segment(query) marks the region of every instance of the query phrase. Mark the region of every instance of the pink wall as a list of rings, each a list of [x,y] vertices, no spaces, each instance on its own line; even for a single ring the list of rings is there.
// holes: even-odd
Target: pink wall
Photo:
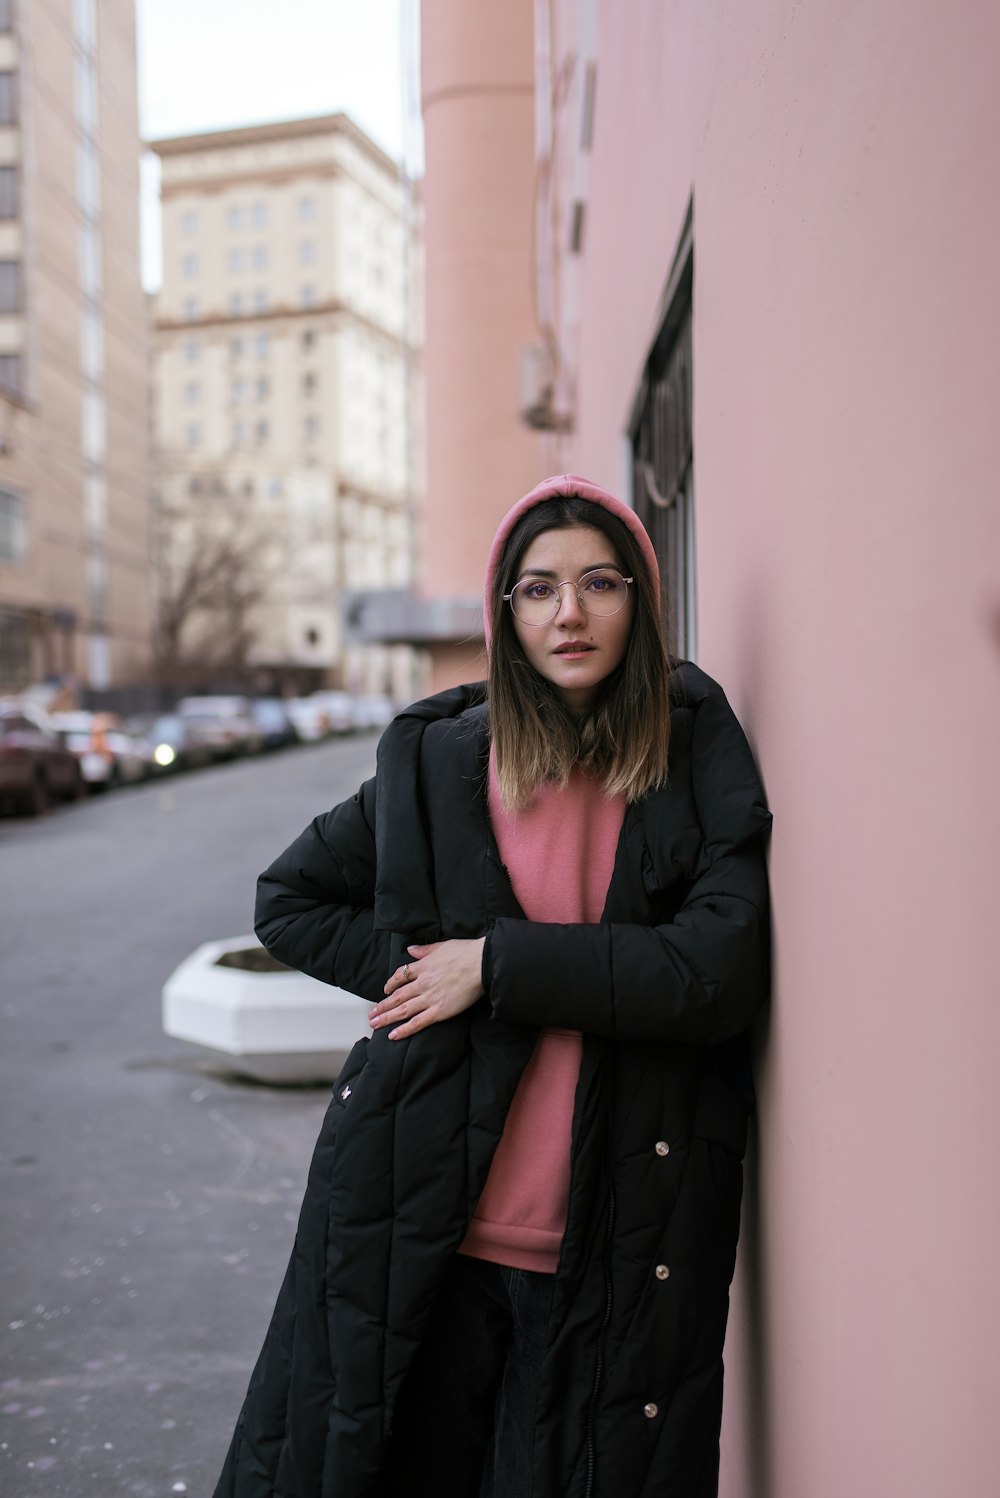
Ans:
[[[533,295],[534,120],[534,48],[531,4],[508,5],[505,0],[423,0],[421,11],[423,110],[427,167],[425,185],[427,280],[426,290],[427,494],[421,591],[430,598],[481,593],[488,543],[502,514],[541,477],[537,441],[519,420],[519,363],[521,347],[537,341]],[[432,673],[435,687],[482,675],[481,646],[437,648]]]
[[[997,393],[1000,389],[998,12],[992,5],[911,0],[683,4],[678,0],[634,0],[626,27],[615,2],[599,5],[597,104],[584,261],[577,422],[566,460],[600,481],[621,482],[621,435],[690,191],[695,195],[695,474],[701,664],[725,683],[758,751],[776,814],[772,864],[776,917],[776,995],[761,1043],[759,1149],[749,1162],[746,1228],[730,1338],[723,1491],[727,1498],[934,1498],[999,1490],[992,1424],[1000,1371],[996,1141],[1000,1134],[1000,986],[997,938],[1000,735],[1000,637],[986,617],[1000,599]]]

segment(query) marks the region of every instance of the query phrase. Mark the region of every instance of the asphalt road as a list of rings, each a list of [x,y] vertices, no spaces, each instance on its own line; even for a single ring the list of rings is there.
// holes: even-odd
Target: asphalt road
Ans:
[[[200,1052],[163,1036],[160,1026],[160,986],[179,961],[204,940],[251,931],[255,876],[317,812],[350,795],[374,765],[375,739],[368,735],[178,777],[61,809],[38,822],[0,817],[0,1256],[0,1493],[6,1498],[211,1494],[288,1257],[311,1149],[327,1101],[328,1089],[278,1090],[242,1083],[216,1069]]]

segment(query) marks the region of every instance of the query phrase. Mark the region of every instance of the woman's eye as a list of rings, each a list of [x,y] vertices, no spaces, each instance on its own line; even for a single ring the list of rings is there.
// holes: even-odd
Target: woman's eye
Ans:
[[[614,574],[598,573],[585,579],[585,588],[588,593],[606,593],[615,591],[619,584],[619,580]]]
[[[525,598],[534,601],[544,601],[551,597],[553,590],[549,584],[539,581],[522,585]]]

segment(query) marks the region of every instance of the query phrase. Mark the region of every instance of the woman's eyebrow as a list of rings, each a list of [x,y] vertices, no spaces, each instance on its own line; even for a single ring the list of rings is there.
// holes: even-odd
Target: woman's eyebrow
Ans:
[[[527,567],[519,575],[519,579],[528,576],[535,576],[545,579],[556,579],[558,575],[555,571],[533,567]],[[617,564],[608,561],[594,563],[582,568],[578,574],[578,578],[583,576],[592,571],[603,570],[619,570]]]

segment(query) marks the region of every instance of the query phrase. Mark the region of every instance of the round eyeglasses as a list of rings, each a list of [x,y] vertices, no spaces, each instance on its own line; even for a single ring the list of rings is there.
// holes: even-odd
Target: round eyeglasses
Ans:
[[[626,604],[629,584],[635,582],[633,577],[625,577],[615,569],[599,568],[583,574],[575,584],[569,579],[554,583],[538,577],[526,577],[519,581],[509,593],[502,595],[519,621],[530,626],[546,624],[556,617],[561,605],[561,589],[567,586],[574,587],[580,607],[590,616],[609,617],[620,611]]]

